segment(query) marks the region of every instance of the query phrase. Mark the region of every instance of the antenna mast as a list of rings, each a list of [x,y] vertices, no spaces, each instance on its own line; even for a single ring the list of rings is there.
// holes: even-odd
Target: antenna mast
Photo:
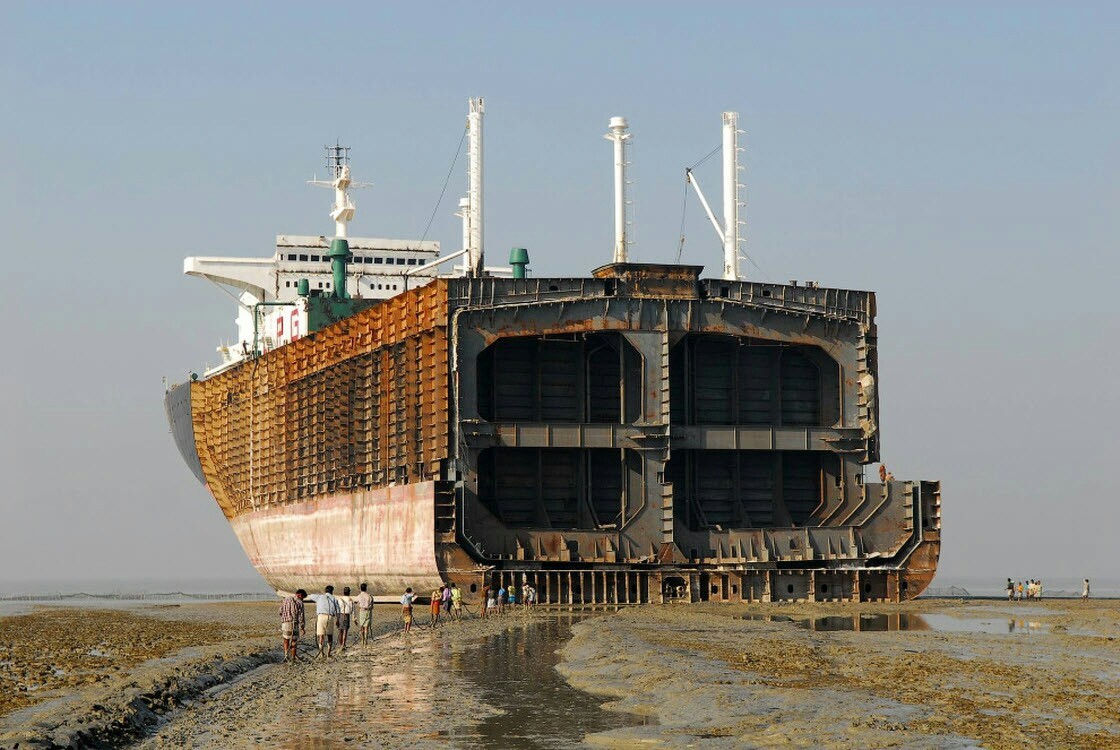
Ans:
[[[484,266],[483,203],[483,126],[484,102],[481,97],[469,99],[468,127],[469,131],[468,182],[469,246],[467,273],[473,276],[482,276]]]
[[[613,263],[627,263],[629,242],[626,229],[626,145],[633,135],[628,132],[628,122],[623,116],[611,117],[609,125],[610,132],[603,136],[614,143],[614,187],[615,209],[615,232],[613,254]]]
[[[325,146],[327,171],[331,179],[321,181],[313,178],[308,184],[319,187],[332,188],[335,192],[335,198],[330,214],[335,223],[335,237],[341,239],[347,238],[347,224],[354,218],[355,206],[348,194],[349,189],[367,188],[371,183],[352,182],[349,161],[350,147],[343,147],[336,142],[334,146]]]

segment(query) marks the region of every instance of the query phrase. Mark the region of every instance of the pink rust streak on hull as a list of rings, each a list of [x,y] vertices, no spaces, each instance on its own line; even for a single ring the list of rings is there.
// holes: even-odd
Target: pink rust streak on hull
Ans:
[[[337,494],[306,502],[281,505],[245,513],[231,520],[231,525],[251,562],[272,587],[290,591],[301,588],[314,592],[331,583],[340,592],[342,587],[366,582],[374,596],[400,595],[407,586],[426,592],[438,587],[442,581],[436,562],[434,482],[424,482],[363,491]]]

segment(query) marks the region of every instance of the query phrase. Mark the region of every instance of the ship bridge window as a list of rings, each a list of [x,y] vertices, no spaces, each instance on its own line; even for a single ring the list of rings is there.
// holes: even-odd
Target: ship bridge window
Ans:
[[[396,264],[399,265],[404,265],[405,263],[405,259],[403,258],[397,258],[396,260]]]
[[[298,257],[299,261],[304,262],[308,261],[308,255],[304,254],[300,254]]]
[[[318,255],[311,255],[309,259],[313,262],[320,262],[321,260],[320,256]]]
[[[418,259],[417,261],[417,265],[421,266],[425,264],[425,260],[423,259]]]
[[[384,260],[380,257],[374,257],[373,259],[373,263],[376,264],[382,264]]]
[[[414,258],[411,258],[407,259],[407,265],[416,265],[416,259]]]
[[[287,256],[287,260],[290,261],[296,261],[297,257],[296,254],[288,254]]]

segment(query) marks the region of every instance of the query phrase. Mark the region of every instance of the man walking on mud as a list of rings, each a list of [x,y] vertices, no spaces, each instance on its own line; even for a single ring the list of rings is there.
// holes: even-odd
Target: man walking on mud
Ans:
[[[360,584],[360,592],[354,601],[360,638],[362,645],[366,645],[370,634],[372,618],[373,599],[367,590],[368,586],[364,582]]]
[[[401,598],[402,612],[402,617],[404,625],[404,633],[407,634],[410,632],[413,622],[413,607],[416,597],[411,587],[408,587]]]
[[[451,590],[452,614],[452,619],[457,620],[461,619],[462,613],[462,591],[458,587],[456,583],[451,583]]]
[[[354,610],[354,601],[350,594],[351,590],[350,587],[344,587],[342,596],[337,598],[340,605],[340,612],[338,620],[338,631],[340,651],[345,651],[348,640],[348,635]]]
[[[334,587],[330,585],[325,587],[325,594],[311,594],[307,597],[316,602],[316,631],[318,646],[318,656],[323,656],[324,640],[326,644],[326,656],[330,657],[333,649],[334,635],[337,629],[338,619],[341,612],[341,607],[337,598],[333,596]]]
[[[299,589],[296,593],[283,599],[280,606],[281,631],[284,651],[284,661],[294,663],[297,659],[297,647],[299,639],[306,631],[303,599],[307,596],[306,591]]]

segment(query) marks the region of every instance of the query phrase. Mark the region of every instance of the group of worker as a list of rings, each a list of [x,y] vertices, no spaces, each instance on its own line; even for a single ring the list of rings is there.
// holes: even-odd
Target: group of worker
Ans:
[[[517,586],[511,585],[507,588],[503,585],[488,585],[483,588],[482,595],[483,608],[480,614],[484,617],[489,615],[502,614],[508,609],[516,609],[519,603],[528,608],[535,606],[538,600],[537,590],[526,581],[520,588],[520,593]]]
[[[1041,600],[1042,596],[1042,585],[1041,581],[1030,579],[1026,581],[1015,582],[1008,578],[1006,585],[1007,601]]]
[[[1006,584],[1006,592],[1008,601],[1036,601],[1042,599],[1043,589],[1041,580],[1031,579],[1024,581],[1016,582],[1008,578]],[[1090,599],[1090,579],[1084,578],[1081,596],[1082,601]]]
[[[276,591],[282,598],[280,606],[280,621],[285,661],[296,662],[299,638],[306,634],[304,602],[311,599],[316,605],[315,631],[318,656],[332,656],[336,640],[340,651],[346,649],[352,624],[357,624],[362,645],[367,644],[371,634],[373,599],[367,590],[367,584],[361,583],[358,596],[351,596],[351,587],[344,587],[342,595],[335,596],[333,586],[326,586],[322,594],[308,594],[303,588],[294,592]],[[481,617],[499,615],[521,603],[530,608],[537,603],[537,590],[526,582],[522,587],[486,584],[481,592]],[[452,621],[462,619],[465,609],[462,591],[455,582],[432,591],[430,599],[431,627],[439,626],[444,620]],[[414,611],[421,597],[409,586],[400,599],[404,633],[410,633],[415,623]]]
[[[367,591],[367,584],[361,583],[358,596],[351,596],[351,587],[344,587],[342,596],[334,596],[334,586],[326,586],[323,594],[309,594],[302,588],[293,593],[277,591],[283,597],[280,608],[281,633],[285,661],[297,661],[297,648],[300,637],[306,634],[304,602],[308,598],[316,604],[316,619],[315,632],[318,649],[317,656],[331,656],[337,634],[339,649],[344,651],[348,643],[349,631],[353,622],[357,624],[362,645],[368,643],[372,622],[373,597]]]

